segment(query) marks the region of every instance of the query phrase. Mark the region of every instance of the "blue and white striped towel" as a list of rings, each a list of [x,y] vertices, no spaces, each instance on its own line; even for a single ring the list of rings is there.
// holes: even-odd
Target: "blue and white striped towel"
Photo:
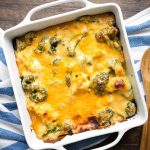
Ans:
[[[0,48],[0,149],[3,150],[24,150],[29,148],[24,137],[24,136],[20,120],[14,95],[9,78],[9,76],[6,63],[3,52],[2,48]],[[128,33],[131,49],[135,64],[135,67],[137,71],[138,76],[142,87],[142,80],[140,70],[140,61],[143,54],[145,50],[149,47],[150,47],[150,8],[147,9],[130,18],[126,20],[125,19],[127,33]],[[143,97],[144,95],[144,89],[143,91]],[[73,146],[72,145],[72,150],[73,150]]]

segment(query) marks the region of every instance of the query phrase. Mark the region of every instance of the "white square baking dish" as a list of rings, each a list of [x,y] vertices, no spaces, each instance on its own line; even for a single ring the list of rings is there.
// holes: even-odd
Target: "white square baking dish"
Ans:
[[[144,124],[148,116],[145,101],[143,96],[141,93],[141,89],[137,75],[137,74],[134,68],[133,61],[126,32],[123,19],[121,10],[119,6],[113,3],[99,4],[94,4],[86,0],[75,0],[75,1],[84,3],[85,7],[80,9],[65,13],[41,19],[35,21],[31,21],[31,16],[36,12],[44,8],[47,8],[53,6],[60,5],[60,4],[72,2],[72,0],[60,0],[42,5],[35,8],[30,11],[22,22],[16,26],[3,32],[2,37],[2,45],[6,59],[11,80],[14,92],[18,107],[23,128],[26,139],[28,144],[30,148],[35,149],[59,149],[57,150],[65,149],[63,145],[75,142],[81,140],[96,136],[102,135],[115,132],[118,132],[118,136],[115,141],[98,149],[101,150],[107,149],[117,144],[126,131],[134,127]],[[73,20],[80,16],[86,15],[90,15],[99,14],[106,12],[113,12],[116,17],[116,24],[120,31],[120,39],[122,44],[126,62],[127,68],[127,72],[132,84],[137,105],[137,114],[133,117],[122,123],[118,123],[113,126],[110,126],[109,128],[97,130],[89,131],[70,136],[67,136],[62,140],[55,143],[45,143],[37,138],[35,134],[30,129],[31,122],[29,114],[26,108],[26,101],[24,93],[22,89],[21,82],[20,77],[19,79],[18,69],[16,64],[12,40],[15,37],[26,33],[26,32],[39,30],[50,26]]]

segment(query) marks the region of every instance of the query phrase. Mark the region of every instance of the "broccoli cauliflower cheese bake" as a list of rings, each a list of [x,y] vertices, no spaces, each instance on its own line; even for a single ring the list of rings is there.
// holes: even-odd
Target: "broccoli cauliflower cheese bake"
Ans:
[[[115,16],[111,13],[105,13],[103,14],[88,16],[82,16],[73,21],[46,28],[40,31],[30,32],[20,37],[15,38],[13,42],[15,51],[17,65],[25,94],[27,102],[27,106],[32,122],[31,128],[35,131],[37,137],[46,142],[54,142],[59,140],[65,136],[74,134],[90,130],[105,128],[118,122],[122,122],[136,114],[136,105],[134,101],[133,93],[131,85],[126,73],[125,62],[121,44],[119,40],[119,31],[115,24]]]

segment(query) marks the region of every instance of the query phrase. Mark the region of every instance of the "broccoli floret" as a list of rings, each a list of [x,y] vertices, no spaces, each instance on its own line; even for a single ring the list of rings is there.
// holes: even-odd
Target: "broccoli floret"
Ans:
[[[73,133],[72,129],[66,129],[62,126],[60,125],[55,126],[53,129],[47,129],[47,131],[43,136],[44,141],[48,142],[49,141],[57,141],[61,139],[65,136],[68,135],[72,135]]]
[[[58,44],[62,41],[57,37],[55,36],[51,38],[50,39],[50,50],[47,52],[50,54],[55,54],[57,50],[57,48]]]
[[[86,35],[87,37],[87,32],[85,32],[78,35],[75,35],[69,43],[69,46],[67,48],[67,55],[70,57],[74,57],[76,54],[75,50],[77,46]]]
[[[33,51],[38,54],[45,52],[43,51],[46,51],[45,46],[45,40],[47,39],[43,38],[38,45],[38,47]]]
[[[48,96],[48,94],[46,90],[47,89],[41,88],[37,86],[37,87],[30,91],[29,96],[30,100],[36,103],[41,102],[43,102]]]
[[[22,86],[25,91],[26,89],[26,92],[29,92],[29,96],[30,100],[36,102],[36,103],[41,102],[45,100],[47,98],[48,94],[46,90],[46,89],[40,87],[36,84],[34,84],[35,80],[35,77],[32,75],[26,75],[28,76],[23,76],[21,77],[22,81]]]
[[[27,45],[26,44],[23,38],[16,38],[18,39],[14,40],[13,45],[14,45],[14,49],[17,51],[21,51],[25,49]]]
[[[27,46],[31,45],[31,44],[33,40],[36,36],[36,32],[30,32],[28,33],[24,36],[19,37],[13,40],[13,44],[14,48],[16,51],[20,51],[24,50]]]
[[[107,42],[108,40],[113,39],[117,36],[118,32],[119,32],[118,29],[112,26],[110,27],[108,27],[101,30],[97,33],[95,35],[97,41],[99,42],[103,42],[103,41]]]
[[[121,49],[121,45],[118,38],[119,31],[116,27],[112,26],[109,26],[109,27],[102,29],[97,33],[95,35],[96,40],[99,42],[106,42],[108,45],[117,49]]]
[[[22,81],[22,86],[24,90],[30,90],[34,87],[32,85],[35,80],[35,77],[32,75],[26,75],[28,76],[23,76],[21,77]]]
[[[127,115],[127,117],[131,117],[135,115],[136,111],[136,106],[134,102],[130,101],[127,103],[126,109],[125,107],[125,111]]]
[[[73,133],[73,131],[70,123],[68,124],[69,123],[65,124],[67,123],[63,124],[59,124],[57,120],[52,121],[49,125],[48,123],[46,126],[47,130],[46,131],[43,135],[44,140],[47,141],[52,140],[50,141],[54,140],[54,141],[62,138],[63,137],[67,135],[72,135]]]
[[[28,46],[32,44],[33,39],[36,38],[37,35],[36,32],[32,32],[34,31],[27,33],[25,36],[25,41]]]
[[[85,24],[90,23],[98,23],[99,22],[98,18],[97,18],[94,16],[82,16],[78,18],[77,19],[78,22],[87,23]]]
[[[100,125],[101,125],[105,127],[109,126],[110,124],[111,126],[111,121],[110,120],[112,117],[114,113],[114,111],[113,110],[109,108],[105,108],[105,109],[99,112],[98,114],[100,121]]]
[[[98,74],[97,74],[94,79],[93,79],[91,88],[93,89],[95,94],[98,95],[103,95],[105,91],[106,85],[108,82],[109,78],[109,74],[105,72],[102,73]]]
[[[61,140],[61,136],[65,136],[67,132],[65,131],[63,126],[58,124],[57,122],[55,123],[56,122],[52,122],[48,125],[47,126],[47,132],[46,130],[45,134],[43,134],[44,141],[50,141],[48,140],[52,141],[53,139],[53,141],[58,140],[59,137]]]

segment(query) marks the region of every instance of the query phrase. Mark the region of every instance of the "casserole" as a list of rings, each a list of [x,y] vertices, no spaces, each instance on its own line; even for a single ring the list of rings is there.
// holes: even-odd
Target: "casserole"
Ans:
[[[61,145],[67,144],[73,142],[94,136],[110,133],[115,132],[119,132],[117,139],[112,143],[100,149],[105,149],[110,147],[117,143],[120,139],[124,133],[126,131],[131,128],[144,123],[147,117],[146,107],[143,99],[140,93],[140,89],[139,85],[135,71],[132,66],[133,66],[133,62],[130,58],[131,56],[129,50],[128,52],[129,47],[123,24],[123,21],[120,9],[117,5],[113,4],[96,5],[91,3],[87,1],[83,1],[86,5],[86,7],[72,12],[43,19],[36,21],[30,21],[30,17],[32,13],[42,8],[66,2],[69,1],[57,1],[48,5],[44,5],[40,7],[35,8],[30,12],[22,23],[15,27],[4,32],[2,39],[2,42],[8,66],[9,72],[11,75],[11,79],[18,106],[26,138],[28,143],[31,148],[36,149],[41,148],[39,149],[46,148],[55,148],[60,149]],[[91,131],[83,133],[69,137],[67,137],[60,141],[54,144],[46,144],[36,139],[35,135],[31,133],[29,126],[30,126],[30,120],[27,111],[25,107],[25,97],[21,87],[20,81],[15,60],[14,53],[11,40],[16,36],[21,35],[29,31],[34,30],[38,30],[46,27],[52,25],[57,24],[68,21],[74,19],[79,16],[86,15],[99,14],[105,12],[107,12],[110,11],[114,13],[116,17],[117,22],[117,26],[119,27],[121,34],[121,40],[123,47],[126,60],[127,66],[128,75],[131,79],[135,96],[137,100],[137,104],[138,110],[136,116],[126,122],[112,126],[109,128],[96,131]],[[27,116],[24,119],[24,113]]]
[[[26,96],[27,106],[32,122],[31,129],[33,129],[37,137],[45,142],[55,142],[63,138],[67,135],[71,135],[90,130],[105,128],[118,122],[126,121],[126,119],[135,115],[136,111],[136,106],[134,102],[134,97],[132,87],[125,71],[125,62],[121,44],[119,41],[119,31],[115,25],[115,16],[111,13],[104,13],[102,14],[87,16],[82,16],[72,21],[52,26],[42,30],[29,32],[24,35],[15,38],[13,41],[15,51],[16,61],[23,88]]]

